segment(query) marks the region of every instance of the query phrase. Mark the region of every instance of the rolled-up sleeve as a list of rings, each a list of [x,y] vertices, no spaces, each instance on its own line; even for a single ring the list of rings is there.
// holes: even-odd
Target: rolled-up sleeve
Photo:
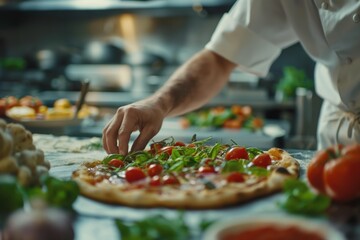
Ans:
[[[272,63],[280,54],[282,49],[296,42],[297,38],[295,33],[286,21],[286,15],[283,11],[281,1],[270,0],[238,0],[234,5],[229,13],[224,14],[210,40],[205,48],[213,51],[238,65],[241,70],[261,76],[266,76]]]

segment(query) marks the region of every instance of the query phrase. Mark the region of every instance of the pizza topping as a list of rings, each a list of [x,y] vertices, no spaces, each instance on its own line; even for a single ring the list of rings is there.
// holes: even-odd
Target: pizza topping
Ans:
[[[226,153],[225,158],[226,160],[241,159],[249,159],[249,156],[247,150],[246,152],[246,148],[238,146],[234,146],[236,147],[233,147]]]
[[[226,179],[227,179],[228,182],[244,182],[245,180],[244,176],[242,176],[244,175],[238,172],[233,172],[229,174]]]
[[[144,172],[143,172],[141,168],[135,167],[129,167],[125,172],[125,179],[130,183],[138,181],[142,179],[146,178],[146,176]]]
[[[198,173],[201,174],[211,174],[216,173],[215,168],[212,166],[202,166],[198,169]]]
[[[163,169],[163,167],[159,164],[153,163],[155,164],[152,164],[149,166],[147,171],[149,176],[154,177],[152,176],[160,175],[162,173]]]
[[[164,185],[176,185],[181,183],[179,181],[175,176],[171,175],[166,175],[164,176],[163,176],[162,180]]]
[[[121,168],[125,166],[125,163],[121,160],[117,159],[113,159],[108,163],[111,167],[112,166],[116,168]]]
[[[266,153],[261,153],[263,154],[260,154],[256,156],[255,157],[252,161],[252,163],[256,166],[265,168],[270,165],[271,165],[271,159],[270,155]]]

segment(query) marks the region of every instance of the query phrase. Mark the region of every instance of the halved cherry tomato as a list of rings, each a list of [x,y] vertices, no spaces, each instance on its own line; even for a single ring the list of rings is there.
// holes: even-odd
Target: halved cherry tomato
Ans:
[[[256,166],[265,168],[270,165],[271,165],[271,159],[270,155],[266,153],[261,153],[263,154],[260,154],[256,156],[255,157],[252,161],[252,163]]]
[[[150,183],[149,181],[150,186],[160,186],[162,185],[160,176],[156,175],[157,176],[153,176],[150,180]]]
[[[205,166],[207,165],[199,167],[198,172],[198,173],[203,174],[207,174],[216,173],[215,168],[212,166]]]
[[[173,151],[174,146],[167,146],[163,147],[157,152],[162,153],[166,153],[170,156],[172,153],[172,149]]]
[[[249,156],[246,150],[246,148],[239,146],[234,146],[226,153],[225,158],[226,160],[241,159],[249,159]]]
[[[116,168],[120,168],[125,166],[125,163],[121,160],[117,159],[113,159],[109,161],[108,165],[109,165]]]
[[[164,177],[163,175],[162,181],[164,185],[176,185],[181,183],[179,181],[175,176],[171,175],[165,175]]]
[[[146,176],[144,172],[143,172],[141,168],[137,167],[129,167],[125,172],[125,179],[129,182],[135,182],[142,179],[146,178]]]
[[[227,177],[227,182],[244,182],[245,180],[244,175],[239,172],[234,172],[230,173]]]
[[[165,144],[161,142],[158,142],[150,144],[150,149],[151,153],[156,154],[164,145]]]
[[[150,164],[147,170],[149,176],[153,177],[154,176],[161,174],[161,173],[163,169],[163,168],[160,164],[154,163],[152,164]]]

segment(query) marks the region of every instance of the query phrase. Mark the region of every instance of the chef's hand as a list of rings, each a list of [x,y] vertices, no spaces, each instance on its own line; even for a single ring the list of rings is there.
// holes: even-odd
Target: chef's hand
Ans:
[[[139,130],[140,134],[135,140],[131,148],[131,151],[135,151],[144,149],[148,143],[160,130],[165,114],[161,108],[155,103],[143,100],[129,105],[118,108],[112,119],[107,124],[103,130],[103,147],[108,154],[113,153],[119,153],[125,155],[128,153],[129,140],[132,132]]]

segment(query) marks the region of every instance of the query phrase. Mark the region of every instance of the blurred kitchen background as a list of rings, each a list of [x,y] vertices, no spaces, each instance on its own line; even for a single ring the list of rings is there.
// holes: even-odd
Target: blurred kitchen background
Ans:
[[[104,124],[118,107],[146,97],[161,86],[175,69],[206,44],[224,12],[229,10],[235,0],[150,0],[144,1],[100,0],[0,0],[0,97],[12,95],[18,97],[28,95],[37,96],[47,105],[51,106],[56,99],[67,98],[73,103],[77,102],[81,83],[85,79],[91,80],[90,89],[85,102],[100,109],[100,116],[95,120],[66,134],[78,136],[101,136],[101,130]],[[310,87],[292,86],[292,76],[285,76],[284,69],[289,68],[296,69],[312,80],[314,63],[306,54],[300,45],[297,44],[286,49],[272,66],[270,73],[265,79],[235,71],[232,75],[226,88],[204,108],[217,106],[248,105],[252,107],[254,115],[262,117],[269,126],[260,133],[240,133],[236,131],[212,129],[190,129],[184,131],[176,125],[178,119],[171,119],[166,121],[159,137],[168,136],[191,139],[190,133],[224,139],[233,139],[245,144],[261,147],[276,146],[292,148],[314,149],[316,145],[316,125],[321,101]],[[296,90],[288,97],[285,88],[279,88],[287,84]]]

